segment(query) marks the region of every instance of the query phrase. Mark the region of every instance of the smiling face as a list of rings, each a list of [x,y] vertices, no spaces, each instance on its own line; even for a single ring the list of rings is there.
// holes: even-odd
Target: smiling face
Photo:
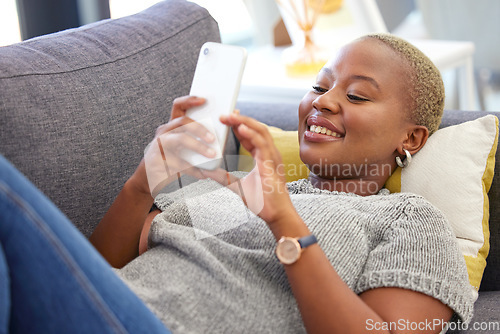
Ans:
[[[371,38],[365,38],[348,45],[341,50],[337,58],[326,65],[320,72],[313,90],[306,95],[299,106],[299,138],[301,159],[311,170],[311,179],[337,182],[343,180],[363,180],[367,182],[375,182],[378,186],[377,192],[395,167],[395,157],[400,154],[404,143],[415,124],[409,119],[407,109],[410,99],[409,86],[405,80],[409,75],[411,70],[397,53],[383,43]]]

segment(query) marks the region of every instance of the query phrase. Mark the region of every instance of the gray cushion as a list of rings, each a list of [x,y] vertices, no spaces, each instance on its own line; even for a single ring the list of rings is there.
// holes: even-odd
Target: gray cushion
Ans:
[[[241,114],[253,117],[259,121],[269,125],[278,127],[284,130],[297,130],[298,124],[298,105],[285,103],[269,103],[267,104],[245,101],[237,103],[237,108],[240,109]]]
[[[106,211],[126,180],[131,175],[141,159],[144,149],[159,125],[167,121],[173,98],[188,94],[200,46],[207,41],[220,41],[218,26],[206,10],[184,0],[171,0],[160,3],[145,11],[132,16],[114,20],[107,20],[79,28],[41,37],[15,45],[0,48],[0,152],[25,174],[88,236]]]

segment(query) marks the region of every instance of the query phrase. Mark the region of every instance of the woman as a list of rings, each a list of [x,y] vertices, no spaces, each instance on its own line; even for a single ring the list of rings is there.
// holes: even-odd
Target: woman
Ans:
[[[188,97],[177,99],[173,107],[170,122],[159,128],[152,147],[91,237],[91,241],[111,265],[124,268],[117,272],[167,326],[176,332],[312,332],[339,333],[372,331],[383,332],[439,332],[453,314],[466,321],[470,321],[473,305],[464,261],[458,250],[453,234],[442,214],[420,197],[409,194],[389,194],[382,186],[396,166],[420,150],[430,134],[437,129],[443,109],[444,92],[439,73],[429,60],[406,42],[391,36],[372,34],[343,47],[337,58],[321,69],[313,90],[305,96],[299,107],[299,137],[301,158],[311,171],[309,179],[285,184],[279,155],[266,128],[255,120],[236,114],[221,118],[221,122],[232,127],[240,142],[254,157],[257,167],[240,181],[222,170],[208,171],[192,168],[188,172],[201,178],[210,177],[235,193],[208,179],[183,189],[185,200],[176,201],[180,194],[157,196],[154,204],[160,209],[149,213],[156,191],[146,166],[149,159],[166,161],[171,176],[161,184],[170,182],[189,167],[175,156],[177,147],[192,149],[211,157],[206,145],[213,140],[204,129],[184,116],[187,109],[204,103],[203,99]],[[130,315],[148,314],[103,266],[94,264],[107,277],[98,281],[97,293],[120,319],[118,323],[128,326],[128,312],[115,302],[122,296],[140,310]],[[138,257],[141,233],[149,239],[150,250]],[[217,235],[199,225],[200,221],[215,222]],[[144,324],[157,323],[150,314],[145,316]],[[242,202],[258,216],[249,214]],[[279,260],[273,255],[276,248]]]

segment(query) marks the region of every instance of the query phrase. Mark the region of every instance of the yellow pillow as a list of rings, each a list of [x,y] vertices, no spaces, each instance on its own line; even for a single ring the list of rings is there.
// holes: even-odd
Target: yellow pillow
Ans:
[[[282,158],[282,162],[284,166],[284,170],[286,181],[289,182],[308,177],[309,173],[308,168],[302,162],[299,155],[299,150],[298,135],[297,131],[285,131],[276,127],[268,127],[274,141],[275,145],[281,154]],[[251,157],[251,154],[244,148],[241,145],[239,152],[240,157],[238,166],[238,170],[243,171],[250,171],[254,165],[253,159],[245,158],[242,159],[241,156],[247,157]]]
[[[490,115],[471,121],[441,129],[431,136],[422,150],[414,156],[409,167],[402,169],[398,167],[384,185],[392,192],[409,192],[421,195],[443,212],[451,224],[466,262],[469,275],[469,279],[476,297],[484,270],[489,249],[489,203],[487,194],[492,183],[498,139],[498,119],[494,116]],[[278,128],[269,127],[275,144],[282,155],[287,182],[308,177],[308,168],[300,161],[297,131],[284,131]],[[240,159],[239,170],[250,171],[253,167],[252,159]],[[251,156],[244,148],[240,146],[240,155]]]
[[[419,153],[414,156],[410,165],[405,169],[398,168],[387,181],[385,186],[392,192],[409,192],[421,195],[442,211],[449,221],[455,233],[461,250],[465,258],[469,275],[469,280],[475,291],[476,297],[486,264],[486,260],[489,250],[489,206],[488,193],[493,179],[498,138],[498,121],[497,117],[490,115],[471,121],[441,129],[431,136],[426,144]]]

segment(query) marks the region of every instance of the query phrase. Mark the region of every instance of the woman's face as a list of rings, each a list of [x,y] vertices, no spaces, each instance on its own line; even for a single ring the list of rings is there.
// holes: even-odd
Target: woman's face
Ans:
[[[413,124],[405,117],[405,104],[408,100],[408,93],[405,82],[408,75],[408,68],[393,50],[379,41],[369,38],[348,45],[341,50],[336,59],[328,63],[320,72],[313,90],[306,94],[299,107],[299,131],[300,155],[303,162],[308,165],[312,173],[324,179],[362,179],[387,178],[395,167],[396,148],[401,147],[407,133],[407,128]]]

